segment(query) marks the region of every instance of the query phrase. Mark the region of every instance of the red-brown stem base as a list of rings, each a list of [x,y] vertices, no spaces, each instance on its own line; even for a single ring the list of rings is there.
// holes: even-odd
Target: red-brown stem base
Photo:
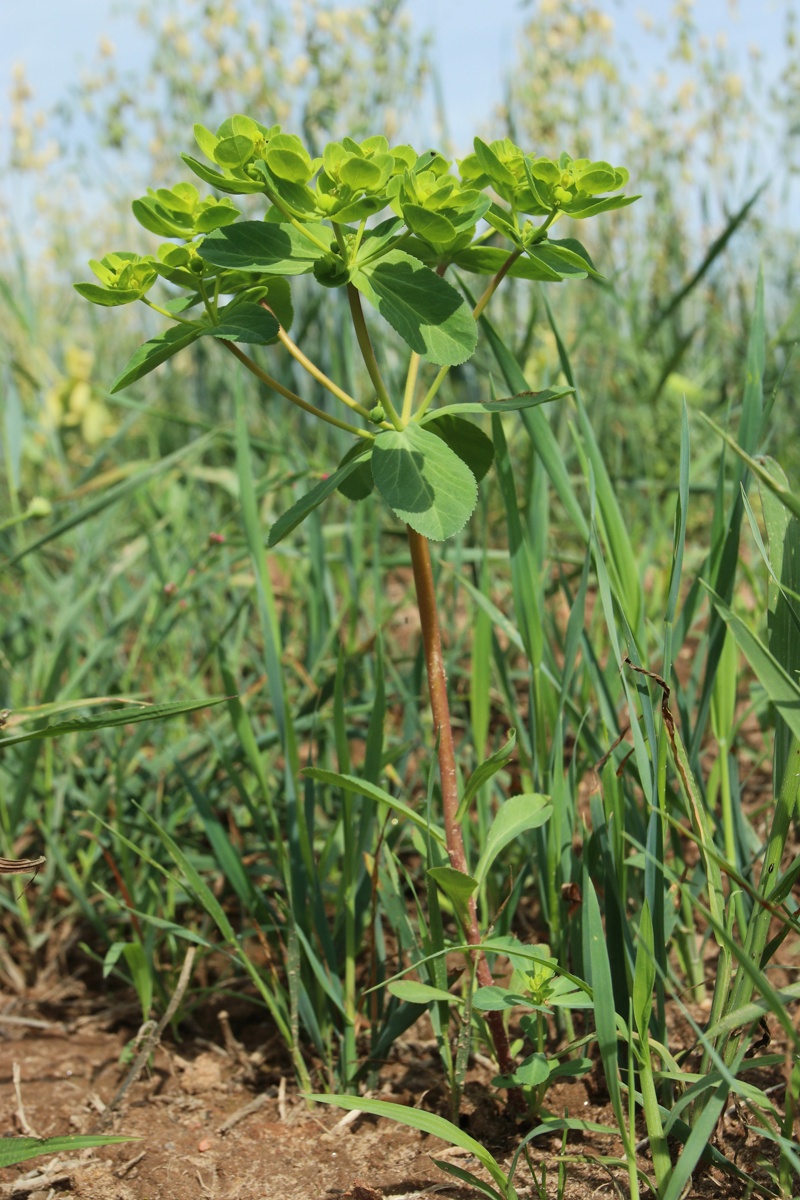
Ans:
[[[434,730],[439,740],[438,749],[445,835],[451,865],[460,872],[467,874],[467,863],[461,826],[457,818],[459,804],[455,756],[437,606],[428,540],[408,526],[407,530],[419,610]],[[515,1068],[501,1012],[490,1012],[485,1015],[502,1075],[512,1074]],[[474,894],[469,903],[469,921],[466,932],[468,942],[475,947],[476,974],[480,986],[491,986],[494,981],[483,951],[479,947],[481,937]],[[524,1110],[525,1106],[519,1089],[509,1089],[508,1108],[515,1111]]]

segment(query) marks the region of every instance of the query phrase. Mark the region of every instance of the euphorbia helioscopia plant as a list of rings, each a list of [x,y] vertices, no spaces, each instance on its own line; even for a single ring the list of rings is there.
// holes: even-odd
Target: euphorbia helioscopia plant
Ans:
[[[138,349],[111,389],[123,389],[202,337],[214,337],[252,373],[288,401],[351,434],[354,442],[336,469],[280,517],[271,528],[268,544],[275,545],[337,489],[355,503],[376,491],[407,528],[421,622],[433,720],[438,743],[444,834],[450,865],[433,873],[462,921],[480,985],[493,981],[483,953],[475,899],[479,881],[471,874],[464,845],[454,749],[429,544],[459,532],[476,506],[479,482],[493,462],[493,445],[471,416],[535,406],[565,394],[568,389],[526,393],[501,400],[432,407],[451,367],[466,362],[476,350],[480,316],[506,275],[541,282],[597,276],[588,254],[577,239],[550,237],[561,216],[584,219],[634,202],[618,193],[629,177],[624,169],[563,154],[558,161],[526,154],[508,139],[487,144],[476,137],[473,152],[458,163],[458,174],[436,150],[419,154],[409,145],[392,147],[380,134],[358,143],[349,138],[331,143],[313,160],[299,138],[239,114],[226,120],[215,133],[196,125],[195,138],[208,163],[183,154],[187,167],[224,197],[201,197],[193,183],[158,189],[133,202],[133,213],[146,230],[166,239],[153,254],[112,253],[90,265],[99,282],[76,284],[82,297],[110,307],[140,300],[170,321],[165,331]],[[290,337],[293,314],[290,279],[308,273],[324,288],[345,288],[354,330],[370,382],[369,394],[352,396],[313,363]],[[288,354],[343,406],[341,417],[322,410],[285,387],[241,347],[248,345],[270,346],[269,354]],[[364,313],[364,300],[393,328],[411,352],[402,394],[388,385],[373,347]],[[507,824],[517,833],[544,823],[549,813],[546,796],[513,797],[521,817]],[[512,1075],[513,1064],[501,1013],[486,1013],[501,1073]],[[489,279],[474,309],[445,276],[451,268]],[[228,195],[260,195],[266,205],[262,220],[244,219]],[[158,283],[166,294],[154,300]],[[495,838],[495,854],[506,844]]]

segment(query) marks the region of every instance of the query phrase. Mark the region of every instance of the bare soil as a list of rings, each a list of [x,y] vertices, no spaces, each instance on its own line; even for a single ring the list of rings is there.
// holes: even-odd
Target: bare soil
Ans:
[[[310,1113],[290,1083],[290,1068],[274,1038],[248,1051],[236,1045],[217,1020],[208,1037],[159,1046],[149,1069],[131,1088],[105,1131],[129,1135],[138,1141],[30,1162],[0,1172],[0,1196],[27,1196],[31,1200],[203,1200],[479,1200],[480,1193],[447,1175],[432,1162],[434,1156],[481,1174],[475,1159],[435,1139],[389,1121],[320,1107]],[[119,1059],[135,1032],[133,1001],[108,1003],[93,997],[39,1005],[0,993],[0,1137],[29,1133],[43,1136],[95,1132],[129,1067]],[[397,1048],[380,1079],[380,1097],[447,1113],[441,1073],[422,1021]],[[498,1095],[487,1086],[492,1072],[479,1060],[469,1073],[464,1106],[464,1127],[506,1165],[532,1121],[514,1122],[502,1112]],[[617,1157],[622,1149],[614,1137],[576,1133],[569,1135],[566,1200],[627,1193],[625,1173],[619,1166],[602,1166],[599,1157]],[[613,1125],[599,1070],[580,1081],[560,1084],[547,1094],[548,1111]],[[720,1123],[714,1141],[744,1169],[758,1174],[757,1147],[739,1112],[731,1108]],[[696,1174],[689,1196],[716,1199],[744,1195],[735,1181],[705,1167]],[[538,1174],[547,1166],[546,1196],[555,1197],[560,1139],[540,1138],[533,1142],[531,1157]],[[536,1197],[525,1163],[514,1181],[521,1197]],[[641,1167],[652,1179],[652,1167],[643,1144]],[[238,1031],[250,1045],[258,1041],[252,1028]],[[14,1084],[14,1064],[18,1064],[19,1086]]]

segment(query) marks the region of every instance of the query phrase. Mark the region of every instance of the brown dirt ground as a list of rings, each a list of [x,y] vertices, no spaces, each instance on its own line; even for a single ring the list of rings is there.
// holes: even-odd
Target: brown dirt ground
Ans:
[[[140,1141],[30,1162],[0,1172],[0,1196],[26,1196],[31,1200],[309,1200],[477,1200],[481,1194],[446,1175],[431,1161],[431,1154],[475,1172],[476,1160],[432,1138],[391,1122],[325,1108],[309,1112],[288,1081],[289,1069],[273,1040],[248,1053],[235,1046],[216,1023],[214,1037],[160,1045],[149,1071],[132,1087],[107,1131],[131,1135]],[[28,1133],[46,1136],[95,1131],[103,1106],[110,1101],[128,1070],[119,1057],[132,1035],[132,1003],[102,1009],[88,996],[77,1006],[67,999],[60,1016],[52,1003],[42,1007],[0,994],[0,1137]],[[381,1097],[446,1112],[435,1052],[420,1021],[381,1075]],[[466,1128],[507,1166],[519,1137],[530,1125],[512,1125],[486,1084],[490,1074],[479,1062],[469,1073],[465,1099]],[[613,1124],[598,1072],[582,1081],[560,1084],[547,1094],[547,1107],[553,1112]],[[622,1168],[605,1168],[599,1163],[570,1164],[564,1200],[628,1193]],[[755,1169],[756,1147],[748,1140],[739,1114],[731,1109],[715,1135],[717,1143],[746,1170]],[[705,1168],[696,1175],[689,1196],[716,1200],[742,1195],[737,1183]],[[617,1156],[620,1148],[613,1138],[573,1133],[568,1146],[569,1156]],[[547,1197],[556,1195],[558,1140],[535,1141],[532,1156],[538,1172],[547,1163]],[[535,1196],[525,1164],[515,1180],[521,1198]],[[226,1130],[223,1125],[258,1097],[259,1105]],[[652,1179],[652,1164],[644,1156],[640,1165]],[[21,1078],[18,1094],[14,1084],[14,1063]]]

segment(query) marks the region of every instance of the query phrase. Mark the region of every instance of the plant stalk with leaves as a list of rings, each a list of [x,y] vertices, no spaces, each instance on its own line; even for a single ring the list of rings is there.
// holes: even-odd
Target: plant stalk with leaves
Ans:
[[[629,178],[625,169],[564,155],[557,161],[526,154],[508,138],[488,145],[476,137],[473,152],[458,164],[459,173],[435,150],[419,154],[409,145],[391,147],[383,136],[329,143],[319,158],[312,158],[299,138],[241,115],[226,120],[216,133],[197,125],[194,134],[207,163],[184,154],[186,166],[221,195],[202,198],[192,183],[154,190],[133,202],[133,213],[146,230],[168,240],[150,254],[112,253],[91,265],[98,282],[75,285],[80,294],[97,305],[116,306],[140,300],[172,323],[135,353],[111,389],[122,390],[202,337],[215,337],[266,386],[315,417],[351,434],[355,440],[336,469],[277,519],[268,535],[273,547],[337,489],[354,503],[366,499],[375,489],[407,529],[418,602],[439,763],[445,836],[450,865],[430,874],[454,906],[473,952],[478,983],[488,987],[493,977],[483,954],[476,898],[479,881],[470,874],[462,830],[469,806],[458,796],[456,764],[429,541],[447,539],[464,527],[476,504],[479,482],[493,464],[493,443],[468,416],[535,407],[572,389],[520,393],[507,399],[432,408],[450,368],[465,363],[476,350],[479,319],[505,277],[550,282],[598,276],[587,252],[575,238],[552,239],[553,226],[564,215],[580,220],[629,204],[636,198],[617,195]],[[353,396],[326,375],[289,336],[293,315],[290,279],[311,274],[321,288],[344,291],[368,380],[363,396]],[[295,392],[241,348],[243,343],[286,352],[314,383],[347,410],[338,416]],[[363,300],[395,331],[411,353],[403,387],[388,377],[376,357]],[[451,268],[489,278],[474,309],[444,277]],[[502,1015],[495,1010],[487,1016],[500,1069],[511,1076],[513,1063]],[[267,204],[263,220],[243,220],[230,195],[259,196]],[[529,824],[516,818],[516,833],[542,823],[541,797],[531,797]],[[153,299],[153,288],[160,281],[168,287],[165,299]]]

